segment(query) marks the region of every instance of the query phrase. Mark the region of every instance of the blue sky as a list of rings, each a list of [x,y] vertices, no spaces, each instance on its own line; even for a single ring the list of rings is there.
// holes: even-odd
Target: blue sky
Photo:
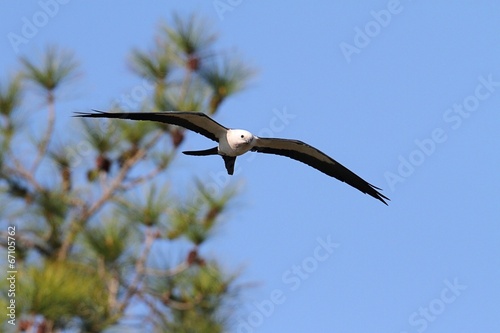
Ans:
[[[223,105],[216,118],[225,125],[276,136],[299,139],[314,145],[384,191],[391,200],[389,207],[300,163],[275,156],[242,157],[237,160],[238,175],[226,178],[221,159],[180,157],[173,164],[188,180],[196,176],[209,182],[242,186],[241,192],[215,236],[203,251],[221,259],[228,270],[243,268],[242,281],[260,283],[244,294],[242,307],[233,323],[233,332],[428,332],[497,332],[500,328],[499,306],[500,292],[500,160],[498,127],[500,123],[500,2],[358,1],[284,2],[230,1],[190,1],[177,5],[154,1],[126,6],[120,1],[60,1],[57,11],[44,22],[43,2],[1,2],[0,38],[2,79],[16,68],[18,55],[39,55],[47,44],[57,44],[74,51],[82,63],[83,76],[72,91],[65,91],[64,112],[107,108],[113,100],[140,83],[125,64],[131,47],[148,48],[159,23],[170,18],[173,11],[186,14],[196,11],[209,20],[220,35],[219,48],[238,54],[260,71],[247,89]],[[26,42],[13,47],[8,33],[22,34],[23,24],[38,18],[40,26]],[[209,141],[191,134],[183,146],[188,149],[208,148]],[[73,118],[59,126],[78,126]],[[182,187],[176,193],[188,193]]]

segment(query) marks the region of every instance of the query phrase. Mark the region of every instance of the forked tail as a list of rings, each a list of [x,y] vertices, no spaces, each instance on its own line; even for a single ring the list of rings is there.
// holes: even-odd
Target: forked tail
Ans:
[[[208,149],[204,150],[192,151],[183,151],[183,154],[194,156],[219,155],[218,148],[218,147]],[[223,159],[225,164],[226,169],[229,175],[232,175],[234,172],[234,168],[236,157],[232,156],[230,156],[220,155]]]
[[[214,147],[209,149],[204,150],[192,151],[183,151],[183,154],[194,156],[201,156],[214,155],[218,155],[218,147]]]

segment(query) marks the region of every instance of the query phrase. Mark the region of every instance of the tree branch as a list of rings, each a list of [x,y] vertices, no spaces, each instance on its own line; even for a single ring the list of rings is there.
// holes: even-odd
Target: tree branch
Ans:
[[[110,186],[106,189],[98,200],[87,209],[83,211],[78,219],[74,220],[69,229],[68,234],[61,247],[58,257],[59,260],[64,260],[68,253],[69,249],[75,238],[80,228],[80,224],[84,225],[113,195],[117,191],[130,170],[138,162],[143,158],[146,154],[157,142],[163,134],[165,132],[160,131],[143,147],[137,150],[135,154],[124,163],[118,174],[112,182]]]
[[[145,271],[146,261],[151,249],[152,245],[154,241],[157,237],[157,232],[150,229],[148,229],[145,235],[145,239],[144,248],[141,255],[138,259],[136,263],[136,273],[134,278],[128,287],[125,295],[123,300],[118,307],[118,312],[120,313],[124,311],[129,304],[131,299],[138,291],[139,284],[141,283],[145,275],[144,273]]]
[[[131,180],[126,183],[121,184],[119,187],[120,190],[124,190],[125,191],[130,189],[136,186],[152,179],[157,176],[160,172],[164,170],[165,168],[161,166],[157,166],[155,169],[151,170],[148,174],[138,177],[135,178]]]
[[[7,167],[6,165],[6,170],[10,173],[16,174],[21,177],[29,183],[34,187],[36,191],[40,192],[44,191],[44,189],[38,182],[35,178],[32,172],[28,171],[14,155],[10,152],[10,154],[9,154],[11,158],[14,163],[15,168]]]
[[[38,148],[38,152],[30,171],[34,175],[39,166],[43,158],[47,152],[48,146],[54,130],[55,118],[55,98],[53,92],[49,90],[47,97],[48,113],[47,128]]]
[[[163,277],[171,277],[181,273],[190,267],[190,265],[187,261],[183,261],[178,265],[177,266],[167,270],[162,270],[147,268],[145,270],[145,274],[148,275]]]

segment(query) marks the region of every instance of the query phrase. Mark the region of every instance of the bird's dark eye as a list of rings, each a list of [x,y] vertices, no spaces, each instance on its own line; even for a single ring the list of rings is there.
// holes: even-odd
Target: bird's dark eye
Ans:
[[[244,135],[241,135],[241,138],[244,138]]]

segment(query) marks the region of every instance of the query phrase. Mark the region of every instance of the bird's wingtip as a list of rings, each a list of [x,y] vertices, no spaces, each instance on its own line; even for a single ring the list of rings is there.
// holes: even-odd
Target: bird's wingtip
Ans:
[[[368,194],[375,198],[379,200],[383,203],[388,206],[388,203],[385,201],[390,201],[390,199],[388,197],[381,193],[379,192],[383,190],[382,189],[369,183],[368,184],[371,189],[372,190],[367,193]]]
[[[74,112],[73,118],[74,117],[94,117],[99,116],[105,114],[107,114],[108,113],[100,110],[92,109],[92,112]]]
[[[376,195],[375,197],[387,206],[388,206],[388,202],[386,201],[390,201],[390,199],[384,195],[377,191],[376,190]]]
[[[73,112],[75,113],[71,116],[74,117],[87,117],[92,113],[84,112]]]

